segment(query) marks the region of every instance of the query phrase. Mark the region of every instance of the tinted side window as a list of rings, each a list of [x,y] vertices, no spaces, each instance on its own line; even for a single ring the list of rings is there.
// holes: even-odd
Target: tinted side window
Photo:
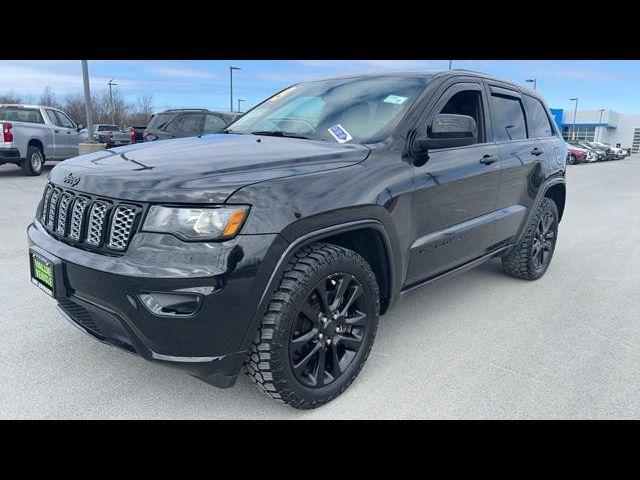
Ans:
[[[518,98],[493,94],[491,96],[491,107],[492,123],[494,138],[497,142],[523,139],[527,138],[525,117],[522,105]]]
[[[453,114],[470,116],[475,120],[478,130],[478,143],[484,143],[484,123],[481,92],[474,90],[461,91],[455,94],[450,98],[442,109],[437,113],[444,114]]]
[[[226,126],[226,122],[218,116],[209,114],[205,116],[204,132],[205,134],[210,133],[217,133],[222,131]]]
[[[193,114],[184,114],[181,118],[177,123],[176,128],[179,132],[189,135],[200,135],[202,132],[203,119],[203,115]]]
[[[525,104],[528,112],[529,128],[532,136],[537,138],[540,137],[549,137],[554,135],[554,131],[552,127],[544,105],[537,99],[524,95]]]
[[[53,124],[57,126],[61,126],[60,122],[56,115],[55,116],[55,111],[47,109],[46,112],[47,115],[49,119]]]
[[[64,114],[60,112],[56,111],[54,112],[57,116],[59,121],[59,125],[63,127],[64,128],[75,128],[75,127],[72,121]]]

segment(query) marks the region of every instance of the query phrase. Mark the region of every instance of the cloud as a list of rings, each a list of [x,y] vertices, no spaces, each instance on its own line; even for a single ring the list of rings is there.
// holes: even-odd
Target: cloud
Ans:
[[[154,67],[152,68],[146,69],[147,72],[166,77],[198,79],[207,79],[218,78],[220,76],[207,71],[190,68],[170,67]]]

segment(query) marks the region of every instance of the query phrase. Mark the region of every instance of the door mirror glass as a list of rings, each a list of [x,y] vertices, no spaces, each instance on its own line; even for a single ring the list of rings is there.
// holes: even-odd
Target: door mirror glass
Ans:
[[[427,135],[416,140],[416,146],[418,151],[425,151],[431,149],[450,148],[471,145],[477,143],[478,137],[478,128],[475,120],[471,116],[454,114],[438,114],[435,117]]]
[[[79,131],[83,129],[84,129],[84,125],[82,124],[78,124],[77,126],[77,130]]]

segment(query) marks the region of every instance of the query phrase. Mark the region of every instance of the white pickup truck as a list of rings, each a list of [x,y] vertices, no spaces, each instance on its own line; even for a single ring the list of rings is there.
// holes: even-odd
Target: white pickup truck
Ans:
[[[78,155],[79,131],[82,126],[77,125],[61,110],[49,107],[30,105],[0,104],[0,124],[2,131],[0,138],[0,164],[11,163],[18,165],[26,175],[40,175],[44,161],[67,159]]]

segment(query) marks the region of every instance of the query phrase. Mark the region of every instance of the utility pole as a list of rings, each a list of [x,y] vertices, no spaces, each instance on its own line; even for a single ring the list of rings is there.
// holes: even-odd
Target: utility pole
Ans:
[[[242,101],[243,102],[245,101],[242,99],[238,99],[237,101],[238,105],[237,112],[240,113],[241,113],[241,109],[240,105]]]
[[[88,69],[88,65],[87,60],[81,60],[82,67],[84,92],[87,127],[88,133],[88,143],[94,143],[93,134],[92,111],[90,90]]]
[[[230,76],[230,111],[233,112],[233,71],[236,70],[241,70],[241,68],[237,67],[229,66]]]
[[[111,78],[107,84],[109,87],[110,100],[112,111],[112,124],[115,125],[115,108],[113,100],[112,91],[112,86],[116,86],[118,84],[113,82],[113,78],[112,80]]]
[[[572,134],[571,136],[572,140],[576,140],[575,130],[576,120],[578,101],[578,97],[574,97],[576,98],[572,98],[568,99],[571,101],[575,101],[575,105],[574,112],[572,130]]]
[[[600,112],[599,123],[600,124],[602,123],[602,119],[603,113],[605,110],[606,109],[599,109],[598,111]],[[596,138],[596,142],[597,140],[599,143],[600,137],[601,125],[598,125],[598,133]]]

